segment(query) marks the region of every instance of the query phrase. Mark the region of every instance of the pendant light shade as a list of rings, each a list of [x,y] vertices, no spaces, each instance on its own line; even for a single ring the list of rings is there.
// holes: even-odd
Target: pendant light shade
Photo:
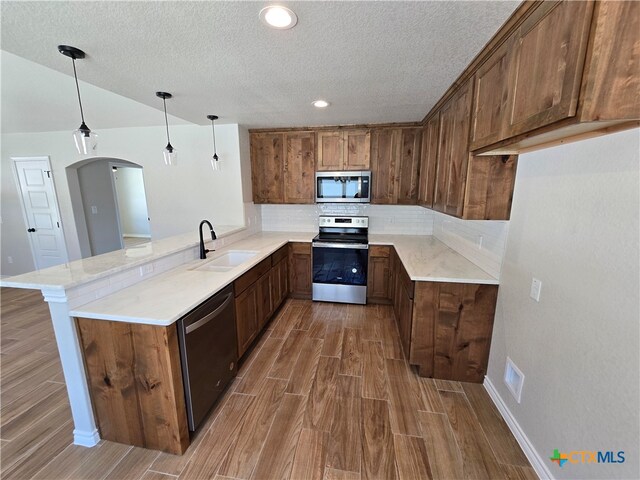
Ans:
[[[219,117],[215,115],[207,115],[207,117],[211,122],[212,126],[213,144],[213,155],[211,161],[212,170],[217,171],[221,170],[221,167],[218,155],[217,154],[216,149],[215,130],[214,121],[218,119]]]
[[[172,94],[165,92],[156,92],[157,96],[163,99],[164,113],[165,117],[165,121],[167,136],[167,144],[163,152],[164,161],[166,166],[177,166],[177,153],[175,149],[171,144],[170,141],[168,125],[168,120],[166,106],[166,99],[172,98]]]
[[[97,135],[89,129],[85,122],[84,117],[75,63],[75,59],[81,59],[85,58],[85,53],[81,50],[71,46],[63,45],[59,45],[58,49],[60,53],[72,59],[74,76],[81,115],[81,124],[79,128],[73,132],[73,136],[76,148],[79,153],[83,155],[95,154],[97,151]]]

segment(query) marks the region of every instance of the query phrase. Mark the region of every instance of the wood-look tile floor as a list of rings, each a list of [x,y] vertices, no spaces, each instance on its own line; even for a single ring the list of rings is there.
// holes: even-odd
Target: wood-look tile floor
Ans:
[[[156,480],[195,479],[382,479],[537,478],[482,386],[419,378],[404,359],[390,306],[362,306],[315,303],[288,299],[240,367],[239,375],[203,425],[182,457],[104,441],[92,449],[72,445],[72,422],[47,307],[39,292],[1,289],[1,386],[0,443],[2,478],[73,479],[133,479]]]

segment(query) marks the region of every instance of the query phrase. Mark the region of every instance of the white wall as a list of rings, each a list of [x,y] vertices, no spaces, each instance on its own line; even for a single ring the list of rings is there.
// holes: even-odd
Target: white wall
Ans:
[[[120,249],[122,248],[122,238],[120,234],[116,201],[111,176],[111,168],[107,159],[102,159],[82,166],[77,171],[81,197],[91,254],[96,255]]]
[[[132,167],[119,167],[116,171],[112,173],[115,185],[122,234],[126,236],[146,237],[150,237],[150,231],[143,175],[143,169]]]
[[[552,474],[557,478],[639,478],[639,363],[640,323],[639,300],[639,219],[640,215],[639,130],[633,130],[522,155],[519,162],[491,349],[488,377]],[[555,448],[565,453],[574,450],[625,450],[627,460],[622,464],[565,465],[562,469],[548,460]],[[525,374],[521,405],[515,402],[502,381],[507,355]],[[541,298],[539,304],[529,297],[532,276],[542,280]]]
[[[171,126],[171,140],[179,155],[178,166],[173,169],[164,165],[161,153],[166,143],[165,127],[136,127],[99,130],[99,155],[131,161],[144,167],[144,172],[149,213],[151,220],[152,238],[158,239],[197,229],[200,220],[207,217],[213,224],[242,225],[244,221],[240,168],[239,134],[237,125],[216,125],[216,138],[219,157],[223,163],[223,170],[217,174],[211,170],[209,159],[212,139],[210,126]],[[70,131],[1,135],[1,157],[2,229],[1,234],[2,254],[1,275],[14,275],[34,269],[11,169],[11,156],[50,155],[69,255],[70,260],[81,259],[81,251],[72,210],[68,182],[64,168],[82,159],[75,150]],[[7,256],[13,256],[14,264],[7,263]]]

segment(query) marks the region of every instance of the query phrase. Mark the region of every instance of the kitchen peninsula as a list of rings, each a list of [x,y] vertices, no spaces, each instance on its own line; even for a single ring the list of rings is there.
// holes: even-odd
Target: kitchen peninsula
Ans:
[[[197,260],[198,248],[193,235],[184,235],[155,242],[131,251],[124,250],[2,280],[3,286],[41,290],[50,310],[74,419],[74,443],[93,447],[101,438],[92,403],[92,395],[85,366],[85,354],[76,319],[118,322],[174,329],[177,320],[216,293],[262,263],[275,252],[290,242],[294,245],[310,243],[313,232],[251,232],[243,229],[218,227],[219,239],[209,244],[217,249],[205,260]],[[393,247],[412,282],[440,282],[497,286],[498,280],[432,236],[371,235],[370,244]],[[209,271],[197,268],[229,251],[248,251],[256,253],[250,259],[226,271]],[[188,435],[185,428],[176,425],[178,447],[159,444],[148,447],[180,453],[188,446]],[[178,375],[176,389],[183,388]],[[179,412],[180,422],[184,422],[184,412]]]

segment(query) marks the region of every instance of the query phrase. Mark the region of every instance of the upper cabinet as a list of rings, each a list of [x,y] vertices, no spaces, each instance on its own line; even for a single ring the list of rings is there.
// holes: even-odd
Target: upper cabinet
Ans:
[[[539,128],[576,114],[580,84],[584,62],[593,7],[593,3],[585,1],[560,1],[558,2],[544,2],[529,16],[523,22],[514,34],[510,72],[508,82],[508,112],[504,117],[506,124],[503,139]]]
[[[640,2],[632,1],[605,1],[596,3],[594,15],[596,20],[593,25],[591,45],[583,78],[582,105],[581,117],[583,121],[607,121],[624,119],[631,120],[640,118]]]
[[[284,165],[284,203],[300,204],[311,203],[315,202],[314,189],[315,145],[315,132],[305,131],[303,132],[290,132],[285,135],[286,151],[286,159]]]
[[[422,144],[420,157],[419,172],[418,204],[431,208],[433,205],[436,169],[438,157],[440,120],[439,113],[436,113],[427,123],[422,132]]]
[[[253,198],[255,204],[270,203],[286,203],[301,204],[314,202],[315,142],[315,132],[305,131],[293,131],[289,132],[270,132],[252,133],[250,138]]]
[[[364,170],[370,169],[370,133],[369,129],[341,129],[339,130],[324,130],[318,131],[317,164],[317,171]]]
[[[422,132],[422,128],[378,128],[372,130],[371,141],[372,203],[381,204],[416,204],[418,195],[418,177]]]
[[[445,104],[440,112],[440,128],[438,158],[433,208],[441,212],[460,217],[462,216],[469,154],[469,132],[472,97],[472,80],[461,87],[455,95]]]
[[[251,160],[252,174],[252,186],[254,203],[284,203],[284,183],[283,179],[284,167],[284,133],[252,133],[250,139]]]

